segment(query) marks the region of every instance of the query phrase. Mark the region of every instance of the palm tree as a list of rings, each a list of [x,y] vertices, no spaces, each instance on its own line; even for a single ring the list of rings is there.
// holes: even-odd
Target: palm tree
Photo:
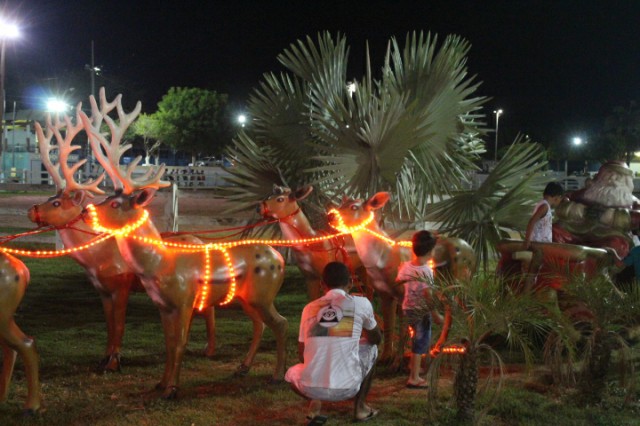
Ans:
[[[607,378],[611,365],[614,360],[613,353],[617,350],[619,379],[629,391],[634,387],[633,374],[633,364],[630,359],[630,349],[624,337],[629,328],[637,325],[640,321],[640,292],[637,286],[633,286],[627,293],[620,292],[610,280],[603,276],[595,279],[587,280],[581,277],[573,277],[565,288],[566,294],[565,298],[570,304],[583,303],[590,312],[589,319],[590,332],[586,336],[582,352],[579,357],[582,361],[581,375],[578,384],[581,403],[597,403],[602,401],[608,382]],[[633,380],[627,380],[630,376]]]
[[[454,196],[433,205],[428,212],[427,220],[439,222],[441,232],[456,236],[466,240],[474,249],[480,261],[486,271],[489,259],[495,258],[495,245],[502,239],[508,237],[508,229],[522,230],[526,228],[531,212],[533,201],[541,197],[543,187],[548,179],[541,172],[546,167],[545,154],[540,145],[532,143],[527,138],[517,137],[497,166],[478,189],[461,191]]]
[[[306,184],[314,184],[316,197],[323,199],[345,194],[355,197],[365,197],[383,189],[397,194],[395,208],[410,219],[421,216],[434,197],[451,194],[467,180],[466,172],[477,169],[473,163],[483,151],[480,107],[486,98],[472,96],[479,84],[467,77],[466,60],[469,44],[459,37],[450,36],[438,47],[438,38],[415,33],[408,35],[403,49],[394,37],[390,40],[380,78],[374,79],[368,56],[366,76],[354,82],[355,93],[347,89],[347,67],[348,49],[345,36],[338,35],[336,39],[323,32],[315,42],[310,38],[293,44],[277,58],[287,70],[279,75],[268,73],[250,98],[248,112],[252,118],[251,125],[239,134],[229,152],[237,161],[231,180],[237,184],[223,194],[239,202],[238,209],[245,208],[268,193],[274,183],[296,187]]]
[[[273,184],[284,185],[294,188],[309,184],[315,187],[309,206],[322,206],[342,195],[365,198],[382,189],[394,194],[387,217],[407,224],[427,220],[443,220],[449,233],[469,240],[477,250],[485,267],[496,241],[505,236],[504,227],[519,226],[524,229],[523,218],[529,216],[529,207],[540,195],[537,177],[546,164],[542,150],[527,139],[518,138],[477,194],[469,192],[469,172],[477,170],[474,162],[484,150],[481,138],[485,133],[479,108],[487,99],[473,95],[479,84],[467,75],[466,58],[470,45],[458,36],[449,36],[438,46],[438,37],[414,33],[408,35],[402,48],[394,37],[390,40],[379,79],[373,77],[368,53],[366,75],[355,83],[355,92],[346,86],[348,49],[345,37],[338,35],[335,40],[325,32],[314,41],[310,38],[293,44],[278,57],[286,71],[278,75],[269,72],[252,94],[248,108],[252,123],[239,133],[228,153],[237,161],[229,179],[234,185],[222,189],[221,196],[233,201],[231,212],[254,207],[256,202],[271,192]],[[450,197],[449,201],[433,207],[433,203]]]
[[[454,395],[458,421],[467,422],[476,419],[476,397],[479,391],[492,392],[485,410],[489,408],[499,393],[502,384],[503,372],[503,361],[498,351],[492,346],[492,342],[503,341],[511,348],[522,353],[527,367],[532,366],[534,359],[533,346],[537,335],[545,335],[556,326],[553,321],[547,314],[549,307],[532,292],[514,294],[499,277],[489,274],[479,274],[469,282],[448,283],[436,281],[435,285],[440,297],[440,303],[448,305],[451,310],[452,324],[445,346],[462,348],[463,352],[454,352],[442,351],[433,360],[429,370],[430,388],[430,401],[436,401],[437,384],[443,363],[451,362],[455,364]],[[485,383],[479,383],[479,366],[489,364],[491,373]],[[494,389],[491,385],[494,371],[498,372],[498,380]],[[434,307],[424,304],[422,309],[426,311]]]

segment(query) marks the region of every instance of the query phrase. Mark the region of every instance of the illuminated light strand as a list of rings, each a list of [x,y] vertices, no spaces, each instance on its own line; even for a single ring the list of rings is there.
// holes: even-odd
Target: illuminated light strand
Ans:
[[[229,272],[231,283],[225,299],[219,305],[225,305],[231,302],[235,296],[237,285],[232,261],[228,249],[241,246],[260,244],[275,246],[289,246],[313,244],[325,241],[340,236],[363,230],[368,232],[392,245],[410,246],[411,241],[403,241],[397,242],[381,234],[366,228],[375,218],[374,213],[370,212],[370,216],[357,226],[346,226],[342,217],[336,209],[332,209],[329,213],[337,216],[339,224],[336,226],[338,233],[317,237],[292,240],[243,240],[203,244],[183,243],[163,240],[155,238],[145,237],[130,234],[144,224],[149,218],[148,210],[144,209],[140,218],[133,223],[117,229],[101,226],[94,204],[86,206],[90,216],[91,227],[97,231],[109,234],[111,236],[129,237],[143,243],[188,252],[204,252],[205,264],[204,279],[196,297],[196,304],[198,311],[204,309],[210,290],[209,284],[211,280],[211,267],[210,250],[216,250],[222,253]]]
[[[330,215],[335,215],[337,218],[337,224],[330,224],[333,228],[337,230],[342,234],[349,234],[360,231],[365,231],[392,246],[398,245],[405,247],[411,247],[411,241],[396,241],[387,236],[373,230],[366,228],[374,219],[374,213],[370,211],[369,217],[359,224],[352,226],[347,226],[339,211],[334,208],[327,213]]]
[[[462,346],[454,345],[449,345],[451,346],[446,346],[439,349],[434,348],[430,352],[431,356],[437,355],[439,352],[447,354],[463,354],[467,351],[466,347]]]
[[[91,222],[91,227],[95,230],[99,232],[107,233],[112,234],[118,236],[127,236],[134,231],[143,225],[149,218],[149,212],[143,208],[141,217],[132,224],[128,224],[123,227],[118,229],[114,229],[103,227],[99,222],[98,216],[95,210],[95,206],[93,204],[89,204],[86,208],[89,213]]]
[[[208,249],[204,251],[205,257],[205,268],[203,280],[203,284],[200,288],[198,292],[196,300],[197,302],[196,306],[198,311],[202,311],[205,307],[206,302],[209,295],[209,282],[211,278],[211,267],[210,250]]]
[[[66,249],[56,250],[37,250],[15,249],[7,247],[0,247],[0,252],[2,252],[21,256],[37,258],[48,258],[59,257],[89,249],[103,242],[108,239],[113,237],[113,235],[107,234],[108,235],[103,235],[85,244]]]
[[[235,271],[231,259],[230,255],[226,249],[220,248],[223,254],[229,271],[231,281],[230,288],[225,299],[219,304],[222,306],[227,304],[231,302],[231,301],[235,296],[237,285],[235,277]]]

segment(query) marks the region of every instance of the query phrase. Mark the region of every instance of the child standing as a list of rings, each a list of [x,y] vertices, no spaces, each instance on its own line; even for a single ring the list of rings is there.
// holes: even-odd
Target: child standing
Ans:
[[[525,249],[529,249],[531,241],[540,242],[552,242],[552,214],[551,210],[559,205],[562,200],[564,195],[564,191],[561,185],[556,182],[549,182],[545,188],[543,194],[543,199],[535,205],[533,214],[528,223],[525,238]]]
[[[403,312],[414,332],[412,343],[412,353],[410,363],[410,374],[407,383],[408,388],[427,388],[427,381],[420,377],[420,368],[422,355],[428,353],[430,345],[432,316],[431,312],[421,315],[417,308],[424,306],[424,300],[431,301],[432,295],[432,289],[433,273],[428,263],[437,240],[429,231],[417,231],[412,238],[412,249],[415,256],[413,260],[404,263],[400,266],[396,282],[404,285],[404,294],[402,306]],[[440,323],[442,318],[434,311],[435,319]]]

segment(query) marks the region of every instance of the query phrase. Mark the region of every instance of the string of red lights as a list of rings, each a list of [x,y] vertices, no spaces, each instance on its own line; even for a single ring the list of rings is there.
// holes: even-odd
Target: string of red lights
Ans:
[[[146,244],[150,244],[185,252],[202,252],[204,256],[204,272],[203,283],[199,290],[194,307],[201,312],[206,306],[206,302],[210,292],[211,270],[211,251],[213,250],[221,252],[228,270],[231,283],[226,296],[220,304],[222,306],[231,302],[235,296],[237,285],[233,263],[228,249],[245,245],[264,244],[274,246],[290,246],[314,244],[340,236],[360,231],[368,232],[392,246],[400,246],[411,247],[411,241],[396,241],[384,235],[366,228],[374,219],[374,213],[370,212],[369,217],[359,224],[354,226],[347,226],[337,209],[333,209],[328,212],[336,216],[338,224],[333,227],[339,232],[318,237],[289,240],[267,240],[259,239],[241,240],[201,244],[191,244],[131,235],[134,231],[146,223],[150,217],[147,209],[142,209],[142,214],[136,221],[121,228],[116,229],[104,227],[99,221],[94,205],[90,203],[87,207],[92,228],[101,234],[86,244],[62,250],[36,250],[16,249],[0,246],[0,251],[21,256],[38,258],[59,257],[88,249],[110,238],[118,236],[132,238]],[[451,346],[432,350],[448,353],[464,353],[465,347]]]

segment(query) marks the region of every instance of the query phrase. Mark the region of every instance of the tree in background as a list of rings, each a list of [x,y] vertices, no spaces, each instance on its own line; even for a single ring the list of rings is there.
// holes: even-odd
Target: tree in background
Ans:
[[[172,87],[163,97],[159,103],[157,112],[153,114],[153,119],[157,121],[158,139],[175,149],[183,150],[190,153],[194,162],[199,154],[211,154],[218,155],[222,153],[224,148],[231,140],[230,120],[227,108],[228,96],[210,90],[195,88]]]
[[[150,160],[152,155],[157,152],[162,142],[159,137],[161,134],[160,123],[155,116],[155,115],[141,114],[133,124],[132,129],[135,135],[141,137],[145,153],[144,165],[150,165]],[[159,159],[157,154],[156,154],[154,164],[158,165]]]
[[[598,137],[595,144],[590,144],[590,156],[601,160],[624,160],[628,163],[630,163],[636,151],[640,150],[640,110],[636,102],[631,101],[628,107],[619,106],[614,109],[611,115],[606,118],[602,132]]]

